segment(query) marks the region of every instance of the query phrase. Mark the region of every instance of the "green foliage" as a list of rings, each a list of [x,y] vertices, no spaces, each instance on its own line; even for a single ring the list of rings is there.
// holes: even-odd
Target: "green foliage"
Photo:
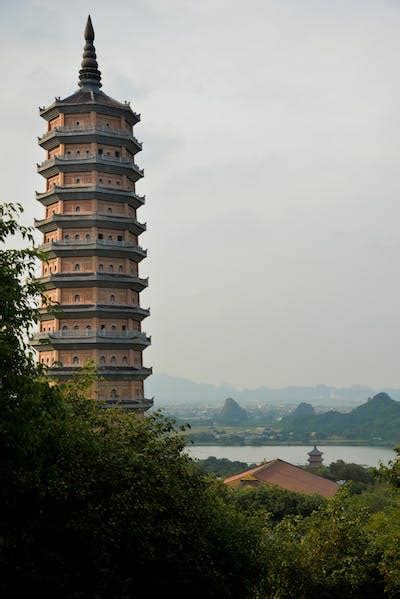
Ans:
[[[211,456],[203,460],[200,460],[197,462],[202,469],[207,473],[214,474],[219,477],[224,478],[230,475],[232,475],[245,470],[249,468],[249,466],[246,462],[236,461],[232,461],[226,458],[218,458]]]
[[[326,500],[318,495],[307,495],[281,489],[275,486],[262,485],[255,487],[244,487],[236,489],[232,489],[232,501],[237,508],[241,511],[248,514],[253,514],[259,512],[267,514],[271,522],[277,522],[282,520],[286,516],[308,516],[325,505]]]

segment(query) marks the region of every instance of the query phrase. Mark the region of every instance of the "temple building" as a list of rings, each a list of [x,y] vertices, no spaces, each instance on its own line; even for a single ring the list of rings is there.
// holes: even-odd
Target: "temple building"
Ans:
[[[144,198],[136,193],[136,184],[144,175],[135,162],[135,155],[143,148],[133,134],[133,127],[141,120],[127,102],[121,104],[101,91],[101,76],[96,58],[93,27],[89,16],[85,30],[85,44],[77,92],[63,99],[57,98],[51,105],[40,109],[40,116],[47,122],[47,130],[39,139],[39,144],[46,152],[46,158],[37,168],[45,180],[45,190],[35,195],[44,208],[43,218],[35,221],[35,226],[43,235],[43,244],[40,249],[46,253],[40,280],[44,285],[46,297],[59,304],[60,311],[55,312],[42,306],[40,328],[31,343],[38,352],[39,361],[48,367],[48,376],[60,381],[68,380],[77,369],[92,361],[101,375],[100,381],[94,384],[93,396],[109,405],[122,406],[142,413],[152,405],[152,400],[145,398],[143,380],[151,374],[151,369],[143,366],[142,353],[151,341],[141,329],[141,323],[150,313],[140,306],[140,292],[148,286],[148,280],[139,276],[139,264],[146,256],[146,251],[139,244],[139,237],[147,226],[137,220],[137,211],[144,203]]]

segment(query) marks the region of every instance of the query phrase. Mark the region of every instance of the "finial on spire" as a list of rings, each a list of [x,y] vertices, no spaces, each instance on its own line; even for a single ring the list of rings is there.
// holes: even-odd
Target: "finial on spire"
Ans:
[[[89,14],[84,32],[85,42],[83,58],[81,65],[81,69],[79,72],[79,86],[81,87],[85,85],[92,85],[97,87],[101,87],[101,73],[98,69],[98,64],[96,58],[95,48],[93,44],[95,35],[90,15]]]

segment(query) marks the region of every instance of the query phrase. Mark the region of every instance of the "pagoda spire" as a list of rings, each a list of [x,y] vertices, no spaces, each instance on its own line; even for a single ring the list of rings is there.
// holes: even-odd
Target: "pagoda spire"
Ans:
[[[79,74],[79,87],[89,85],[97,87],[101,87],[101,73],[98,68],[98,64],[96,58],[95,48],[93,43],[95,35],[90,15],[89,14],[84,32],[85,42],[81,67]]]

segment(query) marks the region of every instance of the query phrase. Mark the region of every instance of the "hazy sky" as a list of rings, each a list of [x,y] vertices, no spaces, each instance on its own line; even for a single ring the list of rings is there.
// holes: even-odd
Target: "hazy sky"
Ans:
[[[139,219],[149,223],[140,243],[149,249],[149,258],[142,263],[141,274],[150,276],[150,289],[143,294],[142,305],[151,307],[151,316],[144,324],[154,343],[145,353],[146,363],[156,371],[212,383],[228,382],[238,386],[313,384],[400,386],[400,168],[400,1],[379,0],[190,0],[48,1],[0,0],[0,15],[2,200],[24,203],[26,223],[43,214],[33,192],[45,187],[34,166],[45,157],[36,140],[46,127],[38,115],[38,106],[50,104],[56,96],[64,97],[76,89],[86,17],[91,12],[96,35],[95,44],[106,93],[120,100],[130,100],[143,121],[135,130],[145,149],[136,158],[146,175],[138,190],[147,196],[146,206],[139,211]]]

